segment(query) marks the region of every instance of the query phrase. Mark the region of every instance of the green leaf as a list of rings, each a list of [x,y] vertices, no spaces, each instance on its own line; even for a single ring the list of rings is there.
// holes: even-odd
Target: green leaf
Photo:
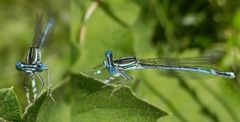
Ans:
[[[168,114],[147,103],[135,96],[129,88],[124,87],[114,93],[113,96],[110,96],[114,86],[102,87],[106,85],[101,82],[87,77],[80,74],[72,74],[70,79],[68,79],[66,83],[62,84],[61,86],[54,90],[54,96],[56,96],[56,103],[51,102],[45,91],[34,103],[28,105],[22,117],[21,108],[19,104],[18,100],[13,90],[13,88],[3,89],[0,90],[0,120],[3,121],[28,121],[26,122],[47,121],[51,122],[58,121],[85,121],[110,121],[114,120],[119,121],[149,121],[147,122],[155,121],[159,118]]]
[[[21,112],[21,108],[18,100],[16,95],[13,90],[13,87],[9,88],[0,89],[0,120],[11,121],[20,121],[21,119],[22,114]]]
[[[90,78],[87,78],[81,75],[72,75],[71,86],[73,91],[72,100],[73,100],[72,107],[72,117],[74,122],[79,120],[84,121],[105,121],[103,122],[110,121],[129,121],[127,122],[136,121],[141,121],[148,122],[155,121],[162,116],[166,115],[166,113],[151,105],[145,102],[134,96],[129,88],[124,87],[114,93],[113,96],[109,96],[114,88],[113,86],[103,88],[104,84],[101,82],[96,81]]]
[[[37,120],[35,121],[40,122],[71,122],[71,108],[70,104],[71,100],[71,96],[70,87],[69,88],[70,83],[68,83],[57,88],[53,93],[54,100],[56,101],[54,105],[52,102],[45,101],[42,106],[38,114]],[[69,80],[67,81],[69,82]]]
[[[129,88],[124,87],[114,93],[113,96],[110,96],[112,91],[115,88],[112,86],[104,87],[102,86],[106,85],[99,81],[87,77],[80,74],[72,74],[69,82],[55,90],[53,94],[61,94],[55,99],[56,101],[55,105],[50,104],[45,102],[44,107],[40,112],[38,116],[38,121],[59,121],[85,121],[83,122],[94,121],[102,122],[111,121],[129,121],[127,122],[136,121],[145,121],[149,122],[153,121],[155,122],[159,118],[168,114],[151,105],[143,101],[134,95]]]

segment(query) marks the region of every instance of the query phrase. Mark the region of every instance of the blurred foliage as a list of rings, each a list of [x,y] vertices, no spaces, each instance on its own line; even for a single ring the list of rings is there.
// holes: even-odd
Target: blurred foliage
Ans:
[[[42,49],[42,61],[50,68],[50,77],[54,87],[60,86],[69,72],[79,72],[91,68],[103,62],[105,50],[112,50],[115,57],[136,56],[140,58],[165,57],[195,57],[218,52],[225,52],[224,56],[220,57],[220,61],[216,66],[223,71],[234,71],[237,75],[236,79],[212,78],[194,79],[177,75],[162,75],[162,72],[152,70],[142,71],[133,71],[129,73],[135,78],[130,84],[137,96],[154,105],[172,114],[158,120],[167,122],[190,121],[194,121],[198,122],[205,121],[221,121],[236,122],[240,121],[239,107],[240,99],[240,78],[239,74],[240,68],[240,1],[236,0],[229,1],[225,0],[195,1],[185,0],[183,1],[151,0],[74,0],[70,1],[64,0],[39,1],[35,0],[10,0],[6,1],[1,1],[0,8],[0,26],[2,31],[0,34],[1,39],[0,52],[1,63],[0,84],[0,88],[7,88],[13,86],[23,108],[27,105],[23,85],[25,79],[23,74],[15,71],[15,62],[19,60],[24,61],[28,49],[32,42],[36,13],[42,12],[46,14],[45,19],[51,16],[55,17],[55,25]],[[54,97],[59,98],[60,107],[56,107],[54,111],[60,112],[63,118],[68,116],[65,112],[71,110],[66,103],[68,97],[61,98],[62,93],[57,93]],[[64,89],[67,95],[72,93],[68,88]]]

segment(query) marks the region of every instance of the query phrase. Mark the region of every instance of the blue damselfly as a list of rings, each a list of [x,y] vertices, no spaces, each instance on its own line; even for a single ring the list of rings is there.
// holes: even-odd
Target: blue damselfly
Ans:
[[[49,31],[53,25],[53,18],[50,18],[47,23],[43,31],[42,29],[43,19],[43,15],[37,15],[37,17],[35,27],[35,31],[32,45],[29,49],[26,57],[26,61],[24,62],[17,62],[16,65],[16,69],[25,73],[28,78],[29,79],[30,79],[32,86],[33,101],[40,95],[45,85],[45,83],[43,79],[39,73],[45,71],[47,76],[47,91],[49,96],[53,99],[51,95],[51,84],[49,78],[49,73],[48,69],[46,65],[42,63],[41,58],[41,49],[46,38],[49,32]],[[28,81],[25,81],[24,86],[24,87],[26,91],[26,95],[28,103],[29,104],[31,103],[30,92],[28,84]],[[37,92],[37,89],[35,76],[37,77],[41,84],[41,86],[39,92]]]
[[[156,58],[144,59],[140,59],[136,57],[126,57],[117,59],[113,59],[113,55],[111,51],[106,51],[105,55],[105,59],[102,64],[86,72],[89,75],[103,81],[106,84],[110,84],[114,82],[118,84],[118,83],[122,83],[123,81],[132,80],[133,78],[124,71],[130,70],[147,69],[172,70],[180,71],[193,72],[197,72],[203,74],[209,74],[214,76],[218,76],[228,78],[235,78],[235,76],[234,72],[223,72],[216,69],[211,66],[214,62],[209,57],[189,58]],[[107,77],[98,77],[103,73],[105,69],[107,73]],[[120,77],[121,78],[117,81],[113,81],[115,80]]]

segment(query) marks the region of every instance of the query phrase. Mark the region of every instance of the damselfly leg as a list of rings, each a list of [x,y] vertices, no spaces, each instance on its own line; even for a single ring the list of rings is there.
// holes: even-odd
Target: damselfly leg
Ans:
[[[108,76],[108,78],[102,80],[106,85],[102,87],[105,87],[109,85],[113,84],[117,85],[118,83],[118,85],[122,83],[121,81],[124,80],[132,80],[133,78],[123,71],[117,70],[117,73],[111,75],[110,73]]]
[[[52,95],[52,92],[51,87],[52,89],[52,84],[50,80],[48,67],[45,71],[46,71],[47,79],[47,85],[48,83],[47,90],[47,94],[51,99],[55,104],[55,101]]]
[[[45,84],[42,78],[39,73],[35,73],[39,80],[41,84],[41,87],[39,91],[38,96],[39,97],[41,93],[45,86]]]
[[[125,85],[127,85],[125,84],[129,82],[127,81],[133,80],[133,78],[123,71],[118,71],[118,72],[122,78],[120,80],[113,82],[116,86],[117,85],[113,90],[114,91],[112,91],[110,96],[113,96],[114,92],[115,92],[120,89]]]

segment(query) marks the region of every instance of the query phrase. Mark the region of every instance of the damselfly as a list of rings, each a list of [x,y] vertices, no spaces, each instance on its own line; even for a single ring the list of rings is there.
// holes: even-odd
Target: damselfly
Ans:
[[[206,64],[209,64],[213,62],[211,61],[209,57],[193,58],[156,58],[144,59],[140,59],[136,57],[128,57],[117,59],[113,59],[113,55],[111,51],[106,51],[105,55],[105,59],[103,62],[103,64],[96,67],[91,70],[86,72],[87,74],[96,78],[97,79],[102,80],[105,84],[118,83],[116,84],[122,83],[122,81],[132,80],[133,78],[124,71],[130,70],[147,69],[172,70],[183,71],[192,72],[196,72],[204,74],[208,74],[218,76],[229,78],[235,78],[235,76],[234,72],[224,72],[217,70],[217,69],[210,66],[206,66]],[[98,77],[105,72],[104,71],[105,69],[108,75],[107,77]],[[117,79],[118,77],[118,81],[114,81]]]
[[[26,61],[24,62],[17,62],[16,65],[16,69],[25,73],[31,81],[32,87],[33,101],[40,95],[45,85],[45,83],[43,79],[40,75],[39,73],[45,71],[47,75],[47,90],[48,94],[52,99],[51,92],[51,84],[49,78],[49,74],[47,66],[41,62],[41,49],[49,31],[53,25],[53,18],[50,18],[47,23],[43,31],[42,30],[43,19],[43,15],[37,15],[37,17],[35,27],[35,31],[32,45],[29,49],[26,57]],[[30,92],[28,84],[28,81],[25,81],[24,86],[26,93],[27,100],[29,104],[31,103]],[[41,84],[41,86],[39,92],[37,92],[37,89],[35,76],[37,77]]]

